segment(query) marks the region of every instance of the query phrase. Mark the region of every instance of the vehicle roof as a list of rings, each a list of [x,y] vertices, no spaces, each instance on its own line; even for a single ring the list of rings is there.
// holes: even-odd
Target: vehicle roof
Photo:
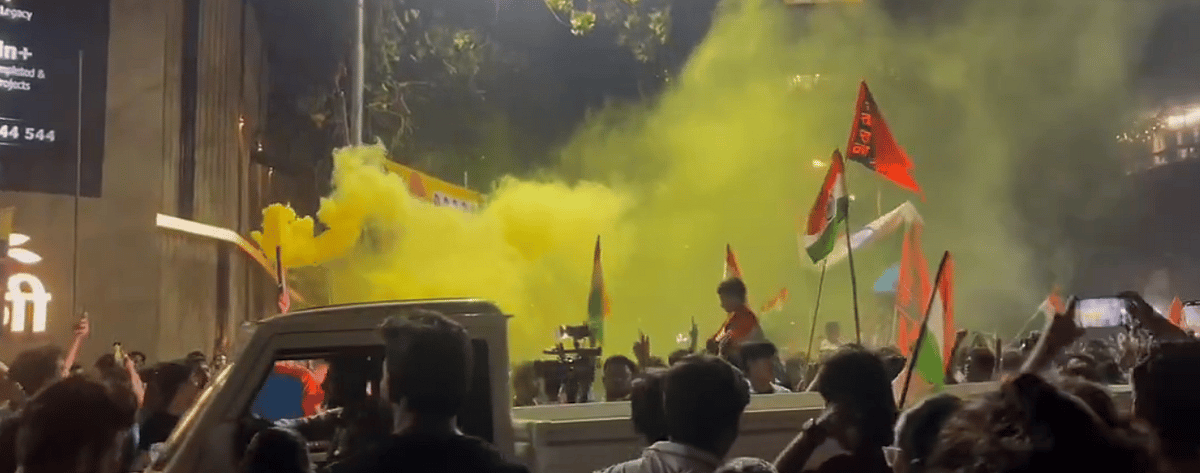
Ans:
[[[419,309],[432,310],[450,316],[507,317],[493,302],[477,299],[455,298],[457,299],[431,299],[361,303],[335,305],[311,308],[270,317],[256,322],[260,327],[286,331],[293,329],[336,326],[342,329],[367,329],[376,327],[387,317],[401,311]]]

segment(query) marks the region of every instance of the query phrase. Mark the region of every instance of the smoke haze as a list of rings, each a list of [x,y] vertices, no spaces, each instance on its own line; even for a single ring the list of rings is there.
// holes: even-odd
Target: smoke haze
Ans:
[[[928,201],[922,202],[856,164],[847,164],[855,228],[911,198],[926,219],[925,249],[932,265],[944,249],[956,254],[957,320],[964,329],[1016,331],[1054,282],[1070,283],[1061,220],[1078,209],[1104,206],[1104,184],[1121,176],[1113,138],[1131,97],[1129,72],[1154,11],[1143,3],[1108,0],[983,0],[962,2],[932,21],[899,20],[868,4],[795,9],[767,0],[725,1],[708,36],[665,92],[651,103],[617,105],[595,113],[561,151],[561,166],[542,181],[503,180],[475,216],[411,199],[399,179],[377,170],[384,153],[375,147],[339,151],[335,159],[334,191],[317,216],[340,241],[316,244],[301,231],[284,236],[284,248],[321,246],[304,261],[324,264],[330,275],[332,302],[464,296],[492,299],[512,315],[511,351],[514,360],[532,359],[553,342],[555,326],[585,321],[593,242],[600,234],[612,314],[606,328],[606,354],[628,353],[640,329],[651,337],[655,354],[665,357],[695,317],[704,338],[725,319],[715,298],[727,242],[736,250],[755,310],[783,286],[791,292],[784,310],[763,316],[767,336],[792,352],[804,349],[819,271],[797,252],[796,231],[817,193],[831,150],[845,147],[859,80],[868,81],[895,137],[911,156]],[[874,333],[890,320],[890,309],[870,292],[873,281],[900,256],[898,237],[856,254],[864,330]],[[820,318],[841,321],[844,334],[852,330],[849,276],[844,264],[829,269]]]

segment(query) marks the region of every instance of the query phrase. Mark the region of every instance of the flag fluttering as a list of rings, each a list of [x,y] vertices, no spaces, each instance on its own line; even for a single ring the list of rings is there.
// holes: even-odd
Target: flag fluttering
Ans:
[[[278,307],[281,314],[285,314],[289,312],[291,307],[291,303],[290,292],[288,288],[286,270],[282,262],[281,246],[276,246],[275,260],[277,277],[278,281],[277,285],[278,293]]]
[[[805,232],[801,239],[804,251],[814,263],[824,260],[834,249],[841,228],[845,222],[848,209],[848,195],[845,188],[843,160],[840,151],[834,150],[831,162],[820,192],[809,214]]]
[[[588,300],[588,323],[596,341],[603,343],[603,333],[604,323],[610,315],[610,303],[605,288],[601,260],[601,250],[600,237],[598,236],[595,244],[593,263],[593,271]]]
[[[1168,311],[1168,318],[1173,325],[1182,328],[1186,328],[1183,318],[1183,304],[1179,297],[1175,297],[1172,302]]]
[[[855,252],[874,244],[892,235],[901,228],[918,223],[923,223],[922,217],[911,202],[904,203],[851,234],[849,248]],[[834,248],[825,260],[828,265],[835,265],[845,260],[849,253],[845,237],[841,235],[835,239]]]
[[[932,295],[932,306],[923,322],[924,327],[917,337],[918,348],[914,353],[908,371],[895,381],[902,383],[899,387],[894,381],[893,385],[902,408],[918,401],[927,395],[941,390],[944,384],[946,367],[951,359],[951,351],[955,333],[953,313],[953,260],[949,252],[945,252]]]
[[[931,290],[927,264],[922,249],[922,237],[923,225],[918,222],[906,228],[903,238],[901,261],[896,289],[895,308],[897,315],[897,345],[906,356],[910,355],[919,332],[920,317],[924,310],[924,301],[928,301]]]
[[[921,189],[910,173],[914,166],[909,158],[893,137],[882,114],[865,81],[861,83],[845,158],[863,165],[902,187],[922,195]]]
[[[1039,307],[1039,310],[1047,317],[1052,317],[1057,314],[1062,314],[1066,312],[1066,307],[1059,293],[1060,292],[1058,287],[1054,287],[1051,292]]]
[[[782,288],[776,295],[763,306],[759,312],[760,316],[767,313],[775,311],[782,310],[785,303],[788,297],[788,291],[786,288]]]
[[[741,278],[742,274],[735,254],[732,249],[730,244],[727,244],[723,278],[722,280],[728,280],[734,278]]]

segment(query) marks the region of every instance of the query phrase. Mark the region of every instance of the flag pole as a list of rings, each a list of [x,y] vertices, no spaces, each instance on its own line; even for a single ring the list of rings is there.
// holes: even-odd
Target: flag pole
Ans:
[[[806,352],[807,363],[810,364],[815,363],[811,356],[815,336],[815,332],[823,288],[823,284],[825,277],[827,265],[827,259],[822,261],[821,270],[816,298],[815,306],[810,329],[810,335],[808,341],[808,345]]]
[[[76,147],[75,180],[73,204],[73,251],[72,262],[71,309],[73,313],[80,311],[78,297],[80,255],[80,233],[79,229],[80,219],[81,182],[82,148],[82,112],[83,76],[84,54],[83,50],[78,50],[78,64],[77,117],[75,141]]]
[[[846,233],[847,255],[850,273],[852,296],[854,315],[856,343],[861,345],[861,326],[857,295],[857,285],[850,231],[849,200],[849,195],[847,195],[846,204],[846,208],[842,209],[846,222]],[[844,169],[841,174],[842,186],[845,192],[849,193],[848,186],[846,182],[846,173]]]
[[[939,265],[934,281],[934,287],[931,291],[930,297],[920,327],[913,353],[908,362],[908,367],[898,406],[902,409],[906,402],[915,365],[920,353],[923,341],[927,334],[927,326],[933,306],[938,294],[938,287],[940,284],[944,270],[950,255],[949,251],[946,251]]]

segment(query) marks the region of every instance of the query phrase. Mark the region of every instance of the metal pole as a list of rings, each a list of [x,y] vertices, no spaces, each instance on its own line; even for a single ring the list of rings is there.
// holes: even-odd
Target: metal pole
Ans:
[[[812,349],[815,339],[815,329],[818,317],[821,298],[827,265],[827,259],[822,262],[817,294],[815,300],[814,314],[812,319],[806,352],[806,366],[816,364],[812,356]]]
[[[851,229],[849,213],[849,199],[848,197],[845,206],[842,210],[845,219],[846,227],[845,235],[846,239],[848,264],[849,264],[855,327],[855,339],[857,344],[862,345],[861,332],[861,326],[858,301],[857,298],[857,283],[853,255],[853,251],[851,237]],[[844,169],[841,175],[842,187],[845,192],[849,193],[846,181],[846,173]]]
[[[356,0],[355,27],[354,31],[355,37],[354,64],[352,72],[351,121],[350,119],[351,145],[362,145],[364,102],[365,39],[364,35],[365,13],[365,0]]]
[[[71,291],[72,313],[80,311],[78,303],[79,265],[80,240],[79,236],[80,214],[81,182],[82,148],[81,138],[82,134],[82,107],[84,52],[82,49],[78,53],[78,67],[77,110],[76,137],[76,149],[75,178],[73,220],[73,238],[72,287]]]

